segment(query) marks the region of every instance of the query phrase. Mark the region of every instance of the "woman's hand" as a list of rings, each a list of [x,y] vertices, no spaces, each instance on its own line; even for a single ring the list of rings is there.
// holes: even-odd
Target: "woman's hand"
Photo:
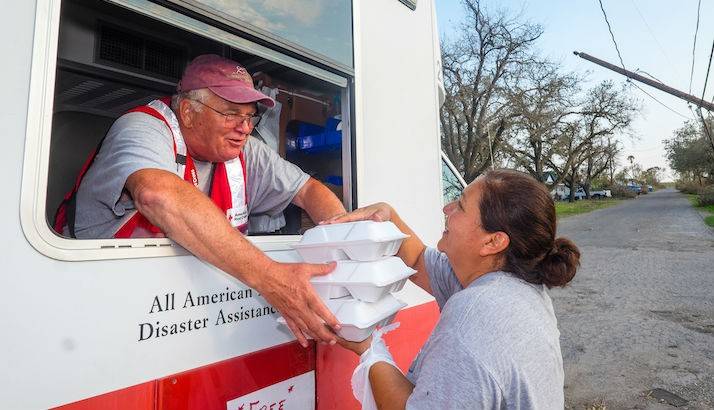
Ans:
[[[348,213],[336,216],[320,222],[320,224],[326,224],[341,223],[367,220],[371,220],[379,222],[388,221],[392,218],[393,210],[389,204],[382,202],[363,207]]]
[[[372,341],[372,336],[370,336],[363,341],[359,342],[352,342],[339,337],[337,339],[337,343],[341,346],[356,353],[360,357],[364,352],[370,348]]]

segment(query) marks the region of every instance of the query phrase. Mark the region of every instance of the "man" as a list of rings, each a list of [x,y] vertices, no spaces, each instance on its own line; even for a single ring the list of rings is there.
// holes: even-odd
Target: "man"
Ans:
[[[90,162],[74,198],[70,199],[59,213],[56,228],[79,238],[119,238],[167,236],[200,258],[227,272],[260,292],[266,300],[282,313],[300,343],[307,347],[306,335],[321,341],[334,343],[335,336],[323,325],[323,321],[337,331],[340,325],[310,287],[309,278],[332,271],[335,265],[285,264],[274,262],[241,235],[247,230],[249,213],[275,215],[291,202],[306,210],[315,222],[346,212],[341,203],[330,190],[249,135],[258,121],[257,102],[272,108],[274,101],[254,88],[250,74],[236,62],[214,55],[202,55],[193,60],[186,69],[172,100],[155,100],[122,116],[112,125],[97,154]]]

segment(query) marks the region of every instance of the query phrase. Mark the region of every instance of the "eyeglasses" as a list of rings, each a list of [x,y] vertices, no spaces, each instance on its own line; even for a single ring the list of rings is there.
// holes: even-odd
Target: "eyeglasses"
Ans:
[[[233,128],[239,125],[247,123],[251,129],[257,126],[260,121],[262,117],[256,114],[251,115],[229,114],[220,111],[203,102],[196,99],[190,99],[210,109],[220,115],[224,118],[225,122],[224,126],[228,128]]]

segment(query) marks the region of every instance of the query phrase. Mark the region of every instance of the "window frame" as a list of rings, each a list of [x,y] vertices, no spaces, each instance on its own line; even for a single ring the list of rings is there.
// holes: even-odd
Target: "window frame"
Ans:
[[[46,202],[56,74],[58,62],[59,25],[62,0],[37,0],[30,77],[30,88],[27,111],[20,205],[20,222],[26,239],[37,251],[51,258],[64,261],[80,261],[141,258],[191,255],[188,251],[168,238],[104,239],[81,240],[61,237],[54,232],[46,218]],[[348,96],[352,94],[350,78],[317,67],[183,15],[147,0],[107,0],[108,2],[126,7],[135,12],[146,15],[177,27],[270,60],[339,86]],[[352,176],[353,161],[351,148],[354,138],[351,132],[351,97],[343,100],[343,162],[345,202],[349,207],[354,199],[349,194],[354,190]],[[246,238],[264,252],[292,250],[291,245],[300,241],[301,235],[246,236]]]
[[[445,153],[441,150],[441,155],[442,167],[439,171],[443,170],[443,165],[445,165],[456,179],[461,186],[461,193],[466,188],[467,184],[461,175]],[[446,202],[444,196],[444,182],[443,171],[442,174],[441,183],[442,201],[445,206]]]
[[[417,4],[417,0],[399,0],[400,2],[412,10],[416,10]]]

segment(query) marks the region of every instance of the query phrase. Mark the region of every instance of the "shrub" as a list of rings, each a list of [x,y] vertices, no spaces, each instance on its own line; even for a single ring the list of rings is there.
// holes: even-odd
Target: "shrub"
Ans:
[[[675,188],[679,190],[681,192],[687,194],[697,194],[701,188],[701,186],[700,185],[693,182],[686,182],[678,181],[675,186]]]
[[[625,199],[629,199],[636,198],[637,194],[623,185],[616,185],[611,188],[611,193],[613,198]]]
[[[698,196],[698,202],[699,206],[705,206],[714,205],[714,185],[710,185],[704,187],[700,189]]]

